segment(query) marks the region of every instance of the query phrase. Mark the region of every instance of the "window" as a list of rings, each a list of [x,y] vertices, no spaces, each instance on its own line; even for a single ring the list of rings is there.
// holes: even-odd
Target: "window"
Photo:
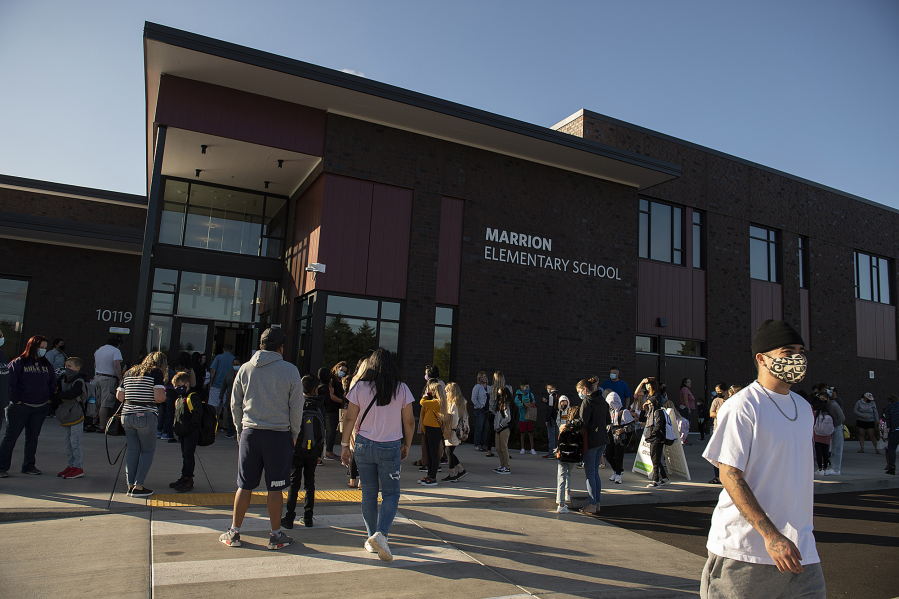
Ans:
[[[803,289],[808,289],[809,280],[808,275],[808,238],[804,237],[799,237],[798,242],[799,277],[799,287]]]
[[[287,209],[287,202],[285,198],[226,188],[171,179],[165,179],[159,235],[159,243],[271,258],[280,258],[282,253]]]
[[[683,221],[682,208],[640,198],[639,229],[639,257],[676,264],[683,264],[683,245],[682,241]]]
[[[697,341],[670,339],[665,339],[664,346],[665,350],[664,354],[671,355],[698,357],[702,357],[702,343]]]
[[[703,238],[703,213],[694,210],[692,214],[692,264],[693,268],[698,269],[703,268],[704,262],[703,250],[704,246],[702,242]]]
[[[647,336],[636,336],[636,351],[644,353],[658,353],[658,338]]]
[[[750,272],[751,278],[775,283],[779,283],[778,258],[778,237],[776,231],[756,226],[750,226]]]
[[[21,336],[23,329],[24,317],[28,287],[28,282],[24,280],[0,278],[0,330],[5,338],[4,345],[8,359],[12,359],[25,348]]]
[[[156,322],[164,331],[155,337],[161,339],[160,346],[167,344],[171,328],[171,320],[154,319],[158,316],[183,316],[223,321],[271,324],[272,316],[281,304],[280,284],[273,282],[157,268],[154,273],[153,286],[150,302],[151,323]],[[159,332],[152,328],[153,335]]]
[[[452,348],[454,316],[454,308],[437,306],[435,313],[435,322],[434,351],[433,364],[438,367],[442,380],[450,380],[451,376],[452,360]]]
[[[890,283],[891,271],[889,260],[882,258],[854,251],[855,277],[855,298],[887,304],[891,303]]]
[[[359,360],[368,357],[377,347],[383,347],[392,352],[396,358],[399,352],[400,306],[399,302],[385,301],[374,299],[329,295],[327,301],[323,364],[330,367],[340,361],[346,361],[351,372]]]

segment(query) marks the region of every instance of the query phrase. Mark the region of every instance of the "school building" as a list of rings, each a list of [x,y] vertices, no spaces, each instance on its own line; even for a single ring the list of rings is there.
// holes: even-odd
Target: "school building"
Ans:
[[[144,32],[146,96],[146,197],[1,176],[0,190],[0,326],[15,347],[32,334],[66,338],[69,352],[88,357],[114,331],[126,331],[126,361],[153,349],[216,352],[227,342],[246,360],[266,326],[280,325],[288,335],[285,356],[306,373],[342,359],[351,364],[379,345],[394,351],[414,392],[429,362],[469,392],[479,370],[503,370],[512,385],[527,380],[537,392],[548,381],[573,396],[575,381],[617,366],[632,389],[643,376],[657,375],[673,389],[689,377],[698,396],[719,381],[747,383],[755,377],[749,347],[756,326],[766,318],[784,318],[802,331],[810,356],[809,385],[825,380],[850,400],[870,390],[880,400],[899,390],[895,288],[899,212],[886,206],[748,161],[583,109],[552,127],[530,124],[349,74],[147,22]]]

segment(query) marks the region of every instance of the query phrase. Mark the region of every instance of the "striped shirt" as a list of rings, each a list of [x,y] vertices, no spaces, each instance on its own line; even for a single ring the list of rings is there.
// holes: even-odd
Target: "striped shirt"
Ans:
[[[148,375],[138,376],[124,376],[122,386],[118,389],[124,391],[125,397],[122,415],[137,413],[151,413],[158,416],[157,405],[154,399],[154,388],[165,389],[163,373],[158,369],[154,369]]]

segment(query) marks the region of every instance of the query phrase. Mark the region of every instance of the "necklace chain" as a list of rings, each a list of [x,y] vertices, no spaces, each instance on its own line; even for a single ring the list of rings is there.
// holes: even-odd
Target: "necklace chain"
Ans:
[[[791,391],[790,393],[790,397],[793,402],[795,412],[795,416],[791,418],[784,412],[773,398],[768,392],[763,385],[756,380],[759,386],[771,400],[784,417],[788,419],[789,421],[794,422],[798,419],[798,406],[796,405],[795,398],[794,399]]]

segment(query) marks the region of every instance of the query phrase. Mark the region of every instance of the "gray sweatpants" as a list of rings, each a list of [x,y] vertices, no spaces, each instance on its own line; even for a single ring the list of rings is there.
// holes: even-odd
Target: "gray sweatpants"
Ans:
[[[701,599],[826,599],[825,581],[820,563],[803,566],[802,574],[782,573],[774,565],[758,564],[738,561],[710,553],[702,573],[700,592]]]

